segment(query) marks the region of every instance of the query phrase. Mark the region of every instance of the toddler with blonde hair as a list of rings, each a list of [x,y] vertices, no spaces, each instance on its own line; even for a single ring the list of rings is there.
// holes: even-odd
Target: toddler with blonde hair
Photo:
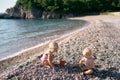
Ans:
[[[82,67],[83,72],[81,74],[83,75],[92,74],[94,69],[94,59],[92,57],[92,52],[90,48],[86,48],[84,49],[82,55],[83,53],[83,58],[79,61],[79,65],[82,66],[84,65],[84,67]]]
[[[58,51],[58,44],[54,41],[50,43],[49,44],[48,52],[44,54],[43,55],[41,58],[42,61],[44,65],[45,65],[49,68],[55,69],[55,67],[53,63],[54,57],[55,59],[54,53]]]

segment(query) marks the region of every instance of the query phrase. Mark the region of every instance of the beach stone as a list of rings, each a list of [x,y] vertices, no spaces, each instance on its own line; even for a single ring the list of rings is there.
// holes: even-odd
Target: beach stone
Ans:
[[[91,48],[93,53],[93,57],[95,60],[95,64],[99,66],[95,66],[95,73],[91,76],[93,76],[93,80],[120,80],[120,57],[120,37],[120,29],[118,24],[117,28],[114,23],[115,22],[106,22],[106,17],[101,17],[105,19],[103,19],[99,18],[99,20],[95,20],[95,24],[88,27],[86,27],[82,30],[71,35],[67,38],[59,43],[59,49],[57,54],[56,52],[56,57],[54,62],[57,69],[56,71],[47,68],[39,62],[40,58],[39,59],[37,58],[33,60],[29,60],[24,64],[19,66],[17,69],[13,70],[5,76],[3,77],[7,78],[3,80],[18,80],[16,79],[23,80],[89,80],[90,76],[88,75],[81,79],[80,74],[82,72],[79,67],[79,66],[75,68],[72,68],[73,65],[79,62],[79,60],[83,57],[82,52],[84,48],[89,47]],[[63,66],[62,68],[59,64],[60,59],[62,59],[66,61],[64,68]],[[1,65],[0,68],[2,68]]]

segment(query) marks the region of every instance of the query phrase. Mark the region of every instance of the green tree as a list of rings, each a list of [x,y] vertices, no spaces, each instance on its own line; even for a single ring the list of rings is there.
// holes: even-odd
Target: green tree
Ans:
[[[15,7],[18,8],[23,7],[27,10],[40,10],[52,12],[67,13],[80,14],[84,12],[91,12],[98,11],[96,12],[111,10],[119,10],[120,8],[120,0],[17,0]]]

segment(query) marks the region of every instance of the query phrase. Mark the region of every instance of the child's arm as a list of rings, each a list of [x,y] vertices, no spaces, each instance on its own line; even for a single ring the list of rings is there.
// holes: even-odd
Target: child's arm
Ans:
[[[73,68],[79,66],[80,64],[80,67],[83,63],[83,58],[79,61],[80,62],[72,66]]]
[[[55,67],[52,62],[54,57],[52,55],[48,55],[48,62],[50,66],[54,69],[55,69]]]
[[[79,62],[80,67],[82,64],[83,66],[84,59],[83,57]]]

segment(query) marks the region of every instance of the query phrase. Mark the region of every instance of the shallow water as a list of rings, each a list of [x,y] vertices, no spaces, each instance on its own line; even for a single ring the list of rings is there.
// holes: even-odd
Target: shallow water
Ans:
[[[82,27],[88,22],[82,21],[73,21],[62,19],[50,19],[46,20],[34,19],[29,19],[31,20],[25,19],[27,20],[19,19],[0,19],[0,59],[6,57],[24,49],[29,48],[36,45],[41,43],[45,43],[45,42],[59,37],[67,33]]]

